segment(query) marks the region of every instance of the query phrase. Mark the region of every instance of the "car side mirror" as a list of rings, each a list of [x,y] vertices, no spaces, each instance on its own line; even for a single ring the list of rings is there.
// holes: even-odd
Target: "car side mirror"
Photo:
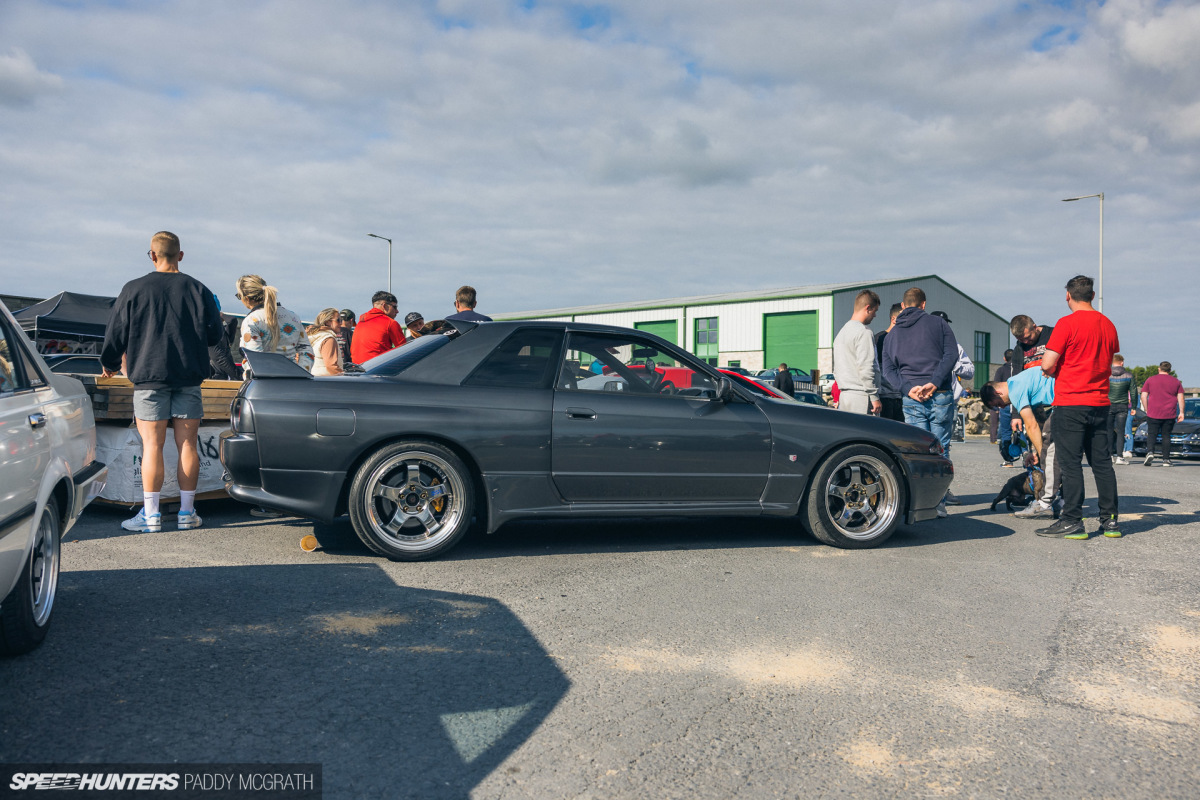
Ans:
[[[729,403],[734,399],[735,395],[731,381],[727,378],[720,378],[717,383],[716,400],[722,403]]]

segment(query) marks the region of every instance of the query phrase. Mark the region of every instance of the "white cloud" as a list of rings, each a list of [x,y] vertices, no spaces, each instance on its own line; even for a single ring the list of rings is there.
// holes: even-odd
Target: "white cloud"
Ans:
[[[385,280],[386,247],[366,232],[394,237],[396,288],[407,306],[435,314],[463,281],[480,288],[482,309],[497,311],[938,272],[1006,315],[1022,312],[1050,321],[1061,313],[1061,284],[1096,263],[1096,207],[1060,198],[1106,191],[1106,303],[1134,360],[1172,338],[1170,309],[1148,286],[1189,275],[1200,240],[1197,79],[1183,57],[1196,6],[1117,0],[1076,10],[995,0],[867,0],[857,3],[619,0],[586,21],[577,6],[544,1],[528,9],[491,0],[444,0],[435,4],[254,0],[70,6],[26,0],[0,6],[0,102],[1,216],[0,281],[8,291],[48,294],[66,287],[109,294],[141,269],[149,233],[167,227],[183,236],[187,263],[229,302],[236,275],[257,271],[282,289],[286,303],[307,315],[328,304],[360,309]]]
[[[60,91],[63,86],[63,79],[59,76],[39,70],[31,57],[23,49],[15,48],[7,55],[0,55],[0,106],[17,106],[29,104],[39,96]]]

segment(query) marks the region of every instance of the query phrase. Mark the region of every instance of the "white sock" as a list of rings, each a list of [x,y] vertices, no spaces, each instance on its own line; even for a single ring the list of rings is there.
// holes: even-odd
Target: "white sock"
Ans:
[[[160,513],[160,492],[144,492],[144,513],[147,517]]]
[[[195,508],[194,507],[196,491],[187,491],[181,490],[180,497],[180,506],[179,513],[185,513],[194,512]]]

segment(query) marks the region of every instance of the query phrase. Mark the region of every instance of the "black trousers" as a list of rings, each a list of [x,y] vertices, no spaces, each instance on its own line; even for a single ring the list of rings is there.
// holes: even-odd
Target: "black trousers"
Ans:
[[[1081,522],[1085,490],[1082,459],[1086,455],[1097,486],[1101,520],[1118,514],[1118,493],[1115,471],[1111,460],[1108,410],[1108,406],[1056,406],[1053,411],[1056,458],[1060,463],[1064,506],[1060,518],[1069,522]]]
[[[1111,445],[1110,452],[1115,456],[1123,455],[1124,447],[1126,418],[1128,414],[1128,404],[1121,404],[1110,404],[1108,411],[1109,423],[1109,432],[1111,439]]]
[[[1153,454],[1155,440],[1160,431],[1162,438],[1160,450],[1161,458],[1165,461],[1170,460],[1170,438],[1177,418],[1173,417],[1168,419],[1147,418],[1147,454]]]
[[[905,421],[903,413],[902,398],[895,398],[881,397],[881,404],[882,407],[880,416],[884,418],[901,422]]]

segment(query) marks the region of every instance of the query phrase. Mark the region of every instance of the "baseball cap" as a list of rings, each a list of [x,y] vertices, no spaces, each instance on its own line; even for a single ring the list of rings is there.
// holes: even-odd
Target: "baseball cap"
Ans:
[[[343,309],[339,312],[341,319],[349,321],[353,321],[356,316],[352,310],[347,308]]]
[[[410,312],[406,315],[404,321],[406,327],[418,321],[423,321],[423,316],[419,312]]]
[[[930,315],[941,317],[946,323],[951,323],[952,321],[944,311],[933,311]]]

